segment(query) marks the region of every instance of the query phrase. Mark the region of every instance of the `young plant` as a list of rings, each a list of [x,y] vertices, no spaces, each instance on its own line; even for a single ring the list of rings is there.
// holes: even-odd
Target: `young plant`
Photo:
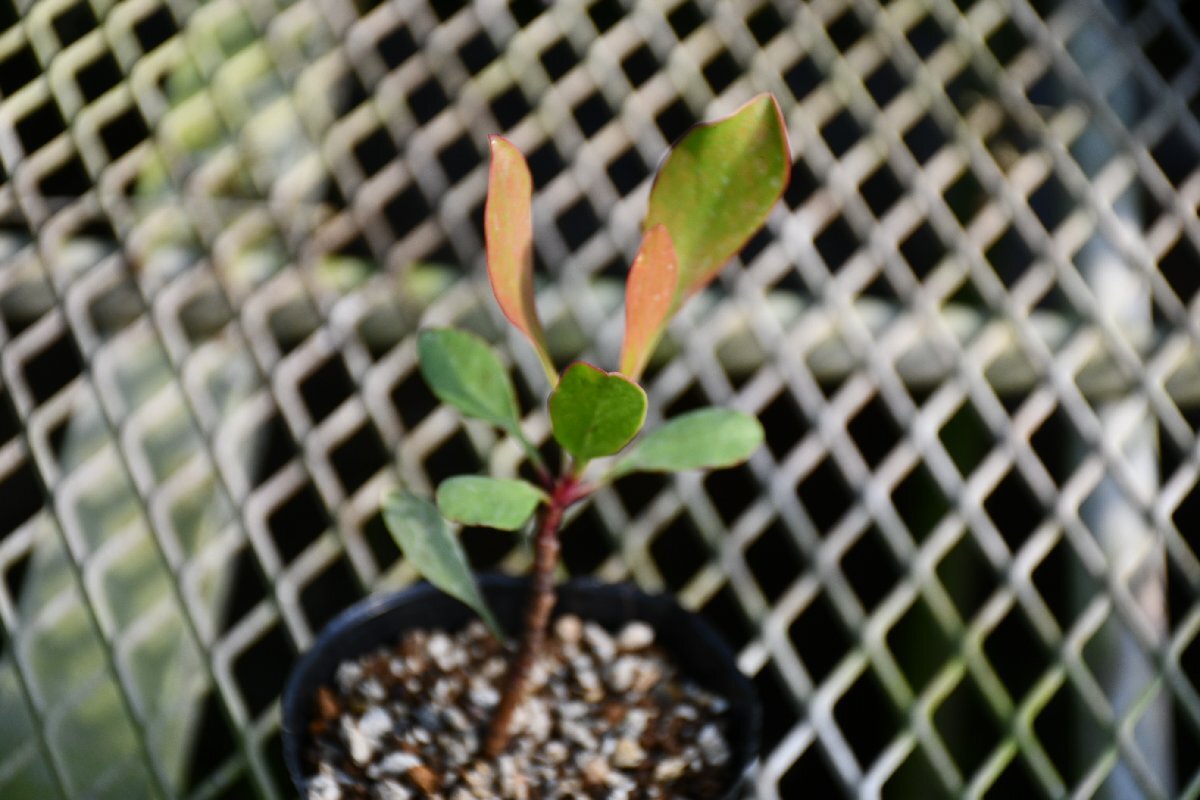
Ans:
[[[537,472],[539,483],[472,475],[449,478],[436,489],[436,505],[405,491],[391,492],[384,500],[384,519],[410,564],[435,585],[475,609],[499,638],[505,635],[477,589],[462,550],[445,520],[515,532],[533,522],[532,588],[520,641],[484,746],[491,758],[505,750],[512,715],[525,694],[530,672],[541,649],[554,602],[559,530],[565,512],[608,482],[633,472],[666,472],[727,467],[745,460],[762,443],[763,431],[755,417],[729,409],[707,408],[676,416],[627,447],[643,428],[648,400],[638,381],[671,316],[693,295],[703,288],[762,225],[789,181],[790,160],[784,119],[773,96],[761,94],[724,119],[694,127],[672,147],[652,184],[642,242],[628,275],[624,337],[618,373],[578,361],[557,374],[534,303],[531,212],[532,180],[525,159],[513,144],[493,135],[485,229],[489,279],[503,315],[533,344],[551,387],[548,408],[554,439],[563,452],[563,470],[553,475],[522,430],[515,392],[500,358],[485,342],[470,333],[449,329],[424,330],[418,341],[421,373],[437,398],[465,415],[493,424],[521,444]],[[603,466],[589,469],[595,461],[620,455]]]

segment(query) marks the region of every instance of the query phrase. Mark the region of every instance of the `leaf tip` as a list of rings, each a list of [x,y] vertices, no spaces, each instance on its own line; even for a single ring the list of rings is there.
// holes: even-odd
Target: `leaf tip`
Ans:
[[[758,112],[759,116],[771,121],[774,129],[778,131],[778,143],[783,156],[780,189],[775,199],[776,203],[789,184],[792,170],[790,139],[785,116],[781,106],[774,94],[770,92],[762,92],[749,100],[725,118],[732,119],[755,107],[761,107]]]
[[[490,189],[494,189],[497,181],[503,182],[507,200],[513,200],[512,191],[519,189],[518,194],[524,195],[531,192],[532,182],[527,160],[518,146],[505,136],[498,134],[489,134],[488,139],[490,157],[489,176]],[[489,200],[494,192],[489,191]]]
[[[487,136],[490,151],[494,154],[500,149],[508,149],[520,153],[519,149],[506,137],[501,134],[493,133]]]
[[[783,161],[784,167],[780,196],[783,194],[790,182],[792,167],[790,137],[784,113],[776,97],[768,92],[758,96],[764,97],[768,100],[780,132],[781,145],[784,157]]]

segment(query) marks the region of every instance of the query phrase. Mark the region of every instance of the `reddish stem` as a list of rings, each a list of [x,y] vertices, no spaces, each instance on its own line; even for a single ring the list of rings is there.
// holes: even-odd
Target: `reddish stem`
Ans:
[[[555,572],[559,555],[558,533],[564,511],[588,493],[589,489],[578,482],[577,478],[568,474],[556,480],[551,487],[550,502],[540,509],[534,541],[534,560],[531,591],[525,612],[523,630],[517,653],[509,668],[503,693],[492,719],[484,750],[488,758],[494,758],[504,751],[509,741],[512,716],[527,694],[530,674],[543,646],[550,616],[556,601],[555,588]]]

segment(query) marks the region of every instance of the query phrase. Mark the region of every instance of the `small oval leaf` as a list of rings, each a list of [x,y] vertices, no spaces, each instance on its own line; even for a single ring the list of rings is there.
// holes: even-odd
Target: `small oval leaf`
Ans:
[[[479,337],[464,331],[449,329],[430,329],[422,332],[417,340],[421,372],[433,393],[442,401],[453,406],[468,416],[481,419],[510,431],[517,431],[519,422],[514,389],[507,371],[496,352]]]
[[[670,234],[665,226],[660,224],[648,229],[626,280],[625,329],[620,365],[622,373],[633,380],[638,380],[662,334],[670,315],[678,281],[678,264]]]
[[[404,556],[423,577],[443,591],[461,601],[476,611],[499,639],[504,640],[504,633],[478,590],[462,548],[433,504],[406,491],[393,491],[384,496],[383,513],[385,523]]]
[[[608,373],[584,362],[576,362],[567,368],[550,398],[549,407],[554,437],[566,451],[582,462],[616,453],[634,437],[643,424],[646,411],[646,396],[641,387],[620,374]]]
[[[436,496],[438,508],[446,518],[463,524],[481,526],[510,531],[519,530],[530,518],[539,504],[547,500],[545,494],[536,487],[523,480],[464,475],[447,479],[438,486]]]
[[[729,467],[745,461],[763,442],[764,432],[758,420],[750,415],[729,409],[705,408],[683,414],[674,418],[641,439],[613,470],[614,477],[636,471],[665,472]]]
[[[526,161],[517,147],[501,136],[493,135],[488,138],[491,152],[488,193],[485,208],[485,235],[488,273],[493,292],[502,311],[511,324],[523,332],[533,345],[552,383],[556,377],[536,308],[533,278],[532,209],[532,178]]]
[[[679,282],[673,308],[677,309],[688,297],[700,290],[766,221],[771,210],[784,191],[790,176],[790,151],[782,113],[774,97],[762,93],[725,118],[693,127],[673,145],[653,182],[644,226],[648,230],[658,224],[664,224],[671,234],[679,264]]]

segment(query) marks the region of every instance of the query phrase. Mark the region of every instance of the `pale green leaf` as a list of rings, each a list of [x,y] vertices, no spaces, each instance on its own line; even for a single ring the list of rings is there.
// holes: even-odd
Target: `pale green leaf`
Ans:
[[[478,337],[465,331],[450,329],[432,329],[421,332],[418,343],[421,372],[433,393],[442,401],[453,406],[467,416],[478,418],[510,431],[518,431],[518,413],[514,390],[508,373],[499,357],[488,344]]]
[[[746,460],[763,442],[764,434],[761,425],[755,417],[735,410],[716,408],[705,408],[683,414],[672,419],[640,440],[612,471],[615,476],[637,471],[664,472],[730,467]]]
[[[539,504],[547,499],[542,491],[524,480],[495,478],[483,476],[462,475],[450,478],[440,484],[436,493],[437,504],[442,514],[447,518],[463,524],[481,526],[511,531],[521,528],[531,517]]]
[[[424,578],[447,594],[461,601],[476,611],[498,638],[504,639],[504,634],[478,589],[462,548],[433,503],[405,491],[390,491],[383,499],[383,514],[385,523],[406,559]]]

